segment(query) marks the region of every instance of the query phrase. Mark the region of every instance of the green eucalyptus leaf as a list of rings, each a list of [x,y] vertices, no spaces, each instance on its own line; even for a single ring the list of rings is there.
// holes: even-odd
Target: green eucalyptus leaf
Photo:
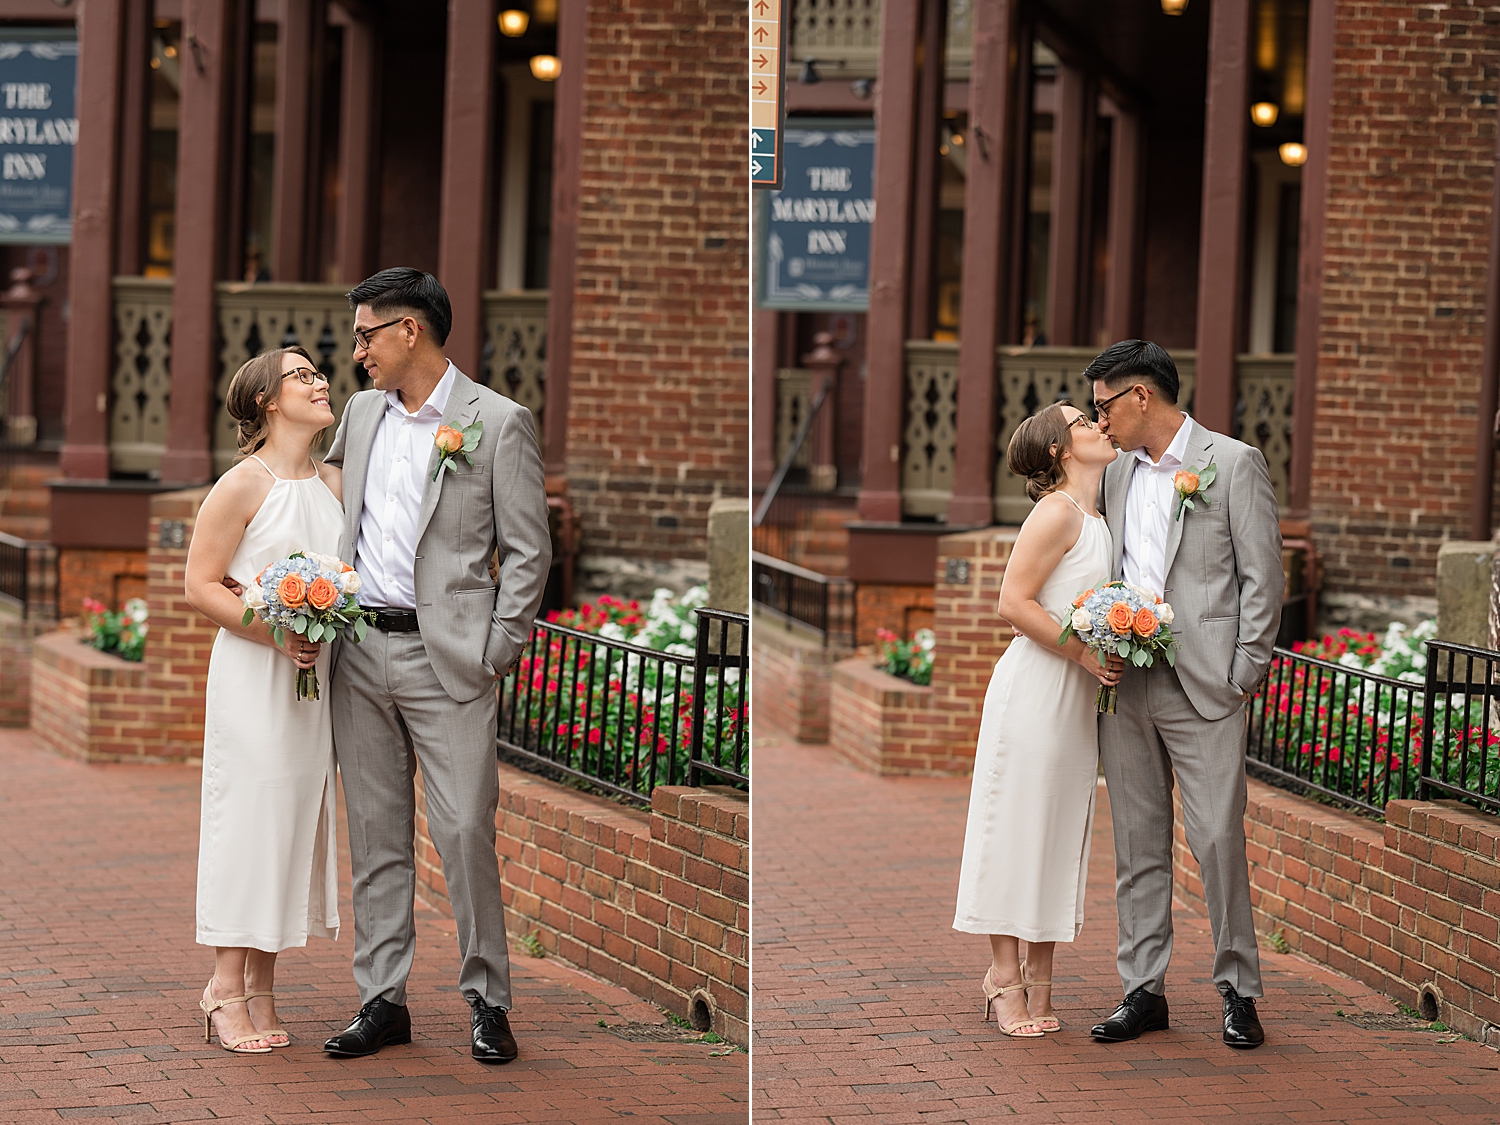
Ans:
[[[255,611],[252,609],[247,607],[242,617],[242,626],[249,626],[255,615]]]
[[[353,625],[356,642],[362,642],[368,631],[369,626],[367,620],[362,617],[355,621],[354,626]]]

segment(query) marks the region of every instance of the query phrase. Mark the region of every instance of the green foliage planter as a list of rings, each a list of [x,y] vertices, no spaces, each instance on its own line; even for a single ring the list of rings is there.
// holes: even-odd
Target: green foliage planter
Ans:
[[[104,604],[93,599],[84,599],[83,604],[87,634],[83,641],[99,651],[116,655],[127,661],[138,662],[143,661],[145,640],[148,630],[148,607],[144,599],[135,598],[126,601],[118,611],[110,611]]]

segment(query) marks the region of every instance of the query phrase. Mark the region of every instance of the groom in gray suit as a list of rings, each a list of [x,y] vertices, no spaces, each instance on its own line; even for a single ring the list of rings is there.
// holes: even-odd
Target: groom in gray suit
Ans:
[[[508,1063],[518,1052],[506,1015],[512,999],[495,838],[498,789],[496,758],[497,681],[521,654],[541,599],[550,563],[550,542],[542,465],[530,411],[464,376],[443,354],[452,316],[447,294],[435,278],[413,268],[392,268],[375,275],[348,293],[355,311],[354,354],[376,385],[350,398],[326,461],[342,466],[346,523],[340,555],[360,572],[360,603],[377,610],[376,623],[362,643],[337,645],[330,689],[335,743],[349,821],[355,925],[354,974],[363,1007],[347,1029],[324,1043],[329,1055],[351,1057],[372,1054],[385,1044],[411,1041],[405,991],[414,953],[414,772],[421,763],[430,835],[441,857],[461,954],[459,987],[471,1006],[472,1055],[483,1062]],[[476,447],[447,459],[435,443],[440,427],[479,433]],[[498,581],[488,567],[498,550]]]
[[[1100,716],[1100,751],[1111,803],[1116,854],[1119,933],[1117,964],[1126,996],[1119,1008],[1090,1032],[1099,1041],[1124,1041],[1168,1026],[1165,979],[1172,948],[1172,783],[1179,785],[1187,842],[1200,865],[1215,947],[1213,978],[1222,997],[1225,1043],[1251,1049],[1265,1041],[1254,1003],[1263,991],[1250,901],[1244,837],[1246,703],[1267,672],[1278,627],[1284,585],[1278,512],[1264,457],[1259,450],[1197,424],[1178,407],[1179,374],[1167,351],[1152,343],[1129,339],[1107,349],[1087,368],[1100,425],[1122,451],[1105,473],[1100,504],[1113,537],[1115,575],[1160,595],[1173,608],[1172,632],[1180,642],[1174,668],[1160,659],[1149,670],[1127,667],[1118,694],[1117,714]]]

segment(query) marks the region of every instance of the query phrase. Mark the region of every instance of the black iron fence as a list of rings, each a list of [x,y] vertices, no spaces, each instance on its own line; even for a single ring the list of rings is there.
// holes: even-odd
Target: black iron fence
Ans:
[[[820,635],[824,644],[855,648],[857,635],[857,587],[849,578],[826,576],[757,551],[752,553],[752,598],[758,609],[784,621],[802,626]]]
[[[58,611],[58,565],[56,548],[49,542],[24,539],[0,532],[0,602],[19,609],[24,620],[35,617],[56,618]]]
[[[1421,798],[1450,797],[1469,801],[1492,811],[1500,810],[1500,653],[1444,641],[1428,640],[1424,706],[1421,721]]]
[[[1395,678],[1277,647],[1268,678],[1249,704],[1248,755],[1251,770],[1380,815],[1390,799],[1453,797],[1500,811],[1500,653],[1429,639],[1424,677]]]
[[[647,806],[655,786],[726,782],[748,787],[748,616],[720,611],[698,609],[694,649],[678,643],[665,652],[556,624],[537,622],[521,659],[501,682],[497,746],[502,754],[567,776]]]

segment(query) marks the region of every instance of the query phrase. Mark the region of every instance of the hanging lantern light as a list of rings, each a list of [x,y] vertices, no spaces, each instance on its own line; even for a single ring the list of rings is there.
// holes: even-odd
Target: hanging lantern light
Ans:
[[[1178,16],[1183,14],[1189,0],[1161,0],[1161,6],[1164,14],[1170,16]]]
[[[559,59],[552,55],[538,55],[530,57],[529,64],[533,77],[540,81],[549,82],[555,81],[559,77],[561,69]]]
[[[1306,163],[1308,156],[1308,150],[1304,144],[1297,142],[1287,142],[1279,146],[1278,151],[1280,158],[1284,164],[1293,167],[1299,167]]]
[[[517,9],[508,9],[501,12],[498,17],[499,28],[503,35],[512,38],[518,38],[524,35],[530,22],[530,16],[526,11]]]
[[[1260,127],[1269,127],[1275,123],[1279,115],[1279,107],[1274,103],[1266,101],[1255,102],[1251,107],[1250,112],[1253,123]]]

